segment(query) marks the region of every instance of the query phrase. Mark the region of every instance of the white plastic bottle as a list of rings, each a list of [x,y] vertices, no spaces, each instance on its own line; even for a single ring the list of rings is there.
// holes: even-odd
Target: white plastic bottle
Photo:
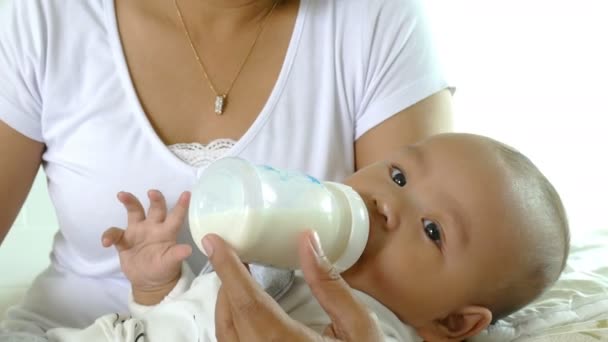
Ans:
[[[308,175],[266,166],[257,166],[240,158],[230,157],[221,159],[211,164],[201,174],[192,194],[189,215],[190,230],[194,240],[202,252],[201,241],[204,236],[210,233],[218,234],[234,247],[242,260],[246,262],[291,269],[299,268],[297,238],[300,232],[311,229],[317,232],[325,254],[339,272],[348,269],[359,259],[367,243],[369,231],[369,221],[367,209],[362,199],[352,188],[339,183],[321,182]]]

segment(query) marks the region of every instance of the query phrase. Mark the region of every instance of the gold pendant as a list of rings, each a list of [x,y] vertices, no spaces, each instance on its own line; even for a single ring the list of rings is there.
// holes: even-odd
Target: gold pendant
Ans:
[[[218,115],[222,115],[224,110],[225,103],[226,97],[225,95],[217,95],[215,101],[215,113]]]

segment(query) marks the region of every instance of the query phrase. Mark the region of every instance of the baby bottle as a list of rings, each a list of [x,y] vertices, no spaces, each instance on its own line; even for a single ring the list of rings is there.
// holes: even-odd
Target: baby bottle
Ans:
[[[298,234],[306,230],[316,230],[325,254],[337,270],[341,272],[352,266],[360,257],[368,240],[369,228],[368,212],[362,198],[351,188],[340,183],[322,182],[308,175],[263,165],[255,165],[240,158],[230,157],[215,161],[202,172],[192,192],[189,214],[189,223],[192,237],[202,251],[201,240],[206,234],[215,233],[222,237],[235,249],[242,261],[289,269],[299,268],[298,247]]]

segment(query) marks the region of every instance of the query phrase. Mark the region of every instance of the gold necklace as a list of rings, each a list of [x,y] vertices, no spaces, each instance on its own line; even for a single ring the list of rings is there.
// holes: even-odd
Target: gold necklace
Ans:
[[[189,31],[184,21],[182,13],[178,4],[178,0],[174,0],[174,4],[180,21],[187,39],[203,74],[210,88],[215,95],[215,113],[218,115],[222,115],[227,102],[227,98],[236,80],[240,74],[244,66],[252,53],[255,46],[267,21],[279,2],[279,0],[276,0],[268,13],[267,13],[258,27],[255,38],[252,43],[247,54],[243,59],[236,73],[225,92],[223,93],[218,92],[213,84],[201,59],[200,56],[195,47]]]

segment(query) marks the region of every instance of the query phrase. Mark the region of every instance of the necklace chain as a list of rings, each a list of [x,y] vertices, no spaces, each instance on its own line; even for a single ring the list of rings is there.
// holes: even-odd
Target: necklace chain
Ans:
[[[184,19],[177,0],[173,0],[177,14],[180,21],[185,35],[188,41],[195,58],[199,65],[203,75],[212,91],[215,95],[215,113],[218,115],[222,115],[227,102],[227,98],[235,82],[238,78],[244,66],[251,55],[258,40],[268,19],[271,15],[279,2],[278,0],[275,1],[269,11],[264,17],[258,26],[256,34],[247,53],[241,62],[236,73],[225,92],[221,93],[216,88],[208,74],[207,70],[195,46],[192,38]]]

